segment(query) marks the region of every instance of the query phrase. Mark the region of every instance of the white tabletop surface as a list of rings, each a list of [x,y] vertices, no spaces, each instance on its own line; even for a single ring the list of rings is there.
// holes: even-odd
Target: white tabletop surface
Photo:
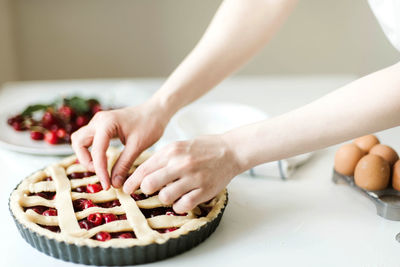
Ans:
[[[219,227],[209,239],[192,250],[172,258],[146,266],[254,266],[264,266],[268,264],[272,266],[400,266],[398,258],[400,244],[395,240],[395,236],[400,230],[400,222],[386,220],[376,215],[374,204],[366,198],[345,185],[336,185],[332,183],[331,176],[335,146],[318,152],[307,164],[299,168],[288,181],[264,178],[254,178],[239,174],[229,185],[229,203]],[[273,115],[279,114],[313,100],[355,78],[350,76],[327,76],[325,77],[297,77],[243,78],[226,81],[211,93],[204,97],[201,101],[233,101],[258,107]],[[78,266],[78,265],[57,260],[38,252],[27,244],[19,234],[8,211],[8,195],[20,180],[36,170],[59,159],[55,157],[44,157],[21,154],[0,149],[0,165],[2,184],[0,188],[0,237],[0,266]],[[396,149],[400,149],[399,129],[395,128],[378,134],[383,143],[389,144]],[[152,93],[161,83],[161,79],[144,79],[133,81],[137,89],[147,90]],[[30,86],[30,83],[12,84],[16,89]]]

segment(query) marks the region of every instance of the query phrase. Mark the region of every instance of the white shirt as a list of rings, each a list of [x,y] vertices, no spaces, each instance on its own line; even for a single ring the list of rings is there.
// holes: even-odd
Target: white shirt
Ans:
[[[368,0],[370,6],[385,34],[395,48],[400,52],[400,0]]]

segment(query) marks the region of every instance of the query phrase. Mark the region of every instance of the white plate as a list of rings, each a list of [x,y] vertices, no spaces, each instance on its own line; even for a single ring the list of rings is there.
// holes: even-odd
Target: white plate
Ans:
[[[15,131],[12,127],[7,124],[7,119],[10,115],[3,112],[0,116],[0,146],[7,149],[19,152],[27,153],[31,154],[48,155],[65,155],[72,154],[73,150],[69,144],[51,145],[43,141],[35,141],[30,138],[30,131],[19,132]]]
[[[224,102],[213,102],[215,103],[200,104],[196,104],[180,111],[173,120],[173,124],[181,138],[188,139],[194,138],[200,135],[205,135],[220,134],[241,126],[264,120],[269,117],[265,112],[254,107],[241,104]]]
[[[131,105],[136,105],[146,100],[152,94],[143,90],[137,85],[130,81],[112,80],[84,80],[80,81],[53,81],[10,83],[0,90],[0,147],[11,150],[24,153],[40,155],[68,155],[74,152],[69,144],[51,145],[43,141],[35,141],[31,139],[29,131],[19,132],[15,131],[12,127],[7,124],[7,119],[12,116],[20,112],[28,105],[38,103],[46,103],[55,100],[57,97],[75,95],[79,95],[85,97],[94,97],[100,100],[100,102],[106,106],[121,107]],[[115,145],[120,144],[119,140],[113,140],[111,144]]]

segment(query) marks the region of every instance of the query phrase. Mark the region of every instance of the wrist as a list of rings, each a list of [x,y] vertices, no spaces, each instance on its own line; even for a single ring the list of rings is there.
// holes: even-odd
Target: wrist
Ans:
[[[161,112],[163,117],[164,117],[169,121],[176,112],[181,108],[181,104],[180,103],[176,101],[176,97],[175,97],[161,88],[161,89],[154,94],[148,101],[148,104],[156,109],[160,112]]]
[[[233,160],[234,165],[237,169],[238,174],[243,172],[253,167],[251,163],[251,160],[245,155],[248,153],[243,153],[241,142],[239,141],[240,139],[237,132],[233,131],[231,131],[221,135],[221,140],[224,142],[227,149],[230,153]]]
[[[148,115],[154,118],[157,118],[158,121],[166,127],[172,117],[175,113],[175,111],[170,109],[169,106],[166,106],[159,97],[157,97],[153,96],[143,104]]]

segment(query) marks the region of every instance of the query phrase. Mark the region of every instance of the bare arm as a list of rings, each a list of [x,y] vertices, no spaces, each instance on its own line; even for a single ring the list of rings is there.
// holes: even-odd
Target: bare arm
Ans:
[[[150,194],[159,190],[159,199],[166,204],[174,204],[174,210],[179,213],[187,211],[215,196],[238,174],[258,164],[284,158],[324,147],[366,134],[400,125],[400,63],[362,78],[339,89],[305,106],[272,119],[239,128],[222,135],[204,136],[189,141],[177,142],[166,147],[140,166],[124,185],[124,190],[129,193],[140,185],[143,192]]]
[[[156,94],[147,102],[140,106],[105,112],[99,112],[86,127],[82,128],[72,135],[72,144],[80,162],[90,170],[95,171],[105,189],[110,187],[110,179],[106,166],[106,150],[112,137],[118,136],[126,146],[112,171],[112,184],[116,187],[122,186],[130,166],[138,155],[160,138],[166,125],[174,113],[180,108],[193,101],[208,91],[227,76],[240,67],[265,45],[287,16],[296,1],[292,0],[225,0],[222,4],[206,32],[194,49],[168,79]],[[92,146],[91,152],[87,149]]]
[[[245,63],[268,42],[291,11],[297,1],[293,0],[225,0],[220,7],[204,35],[194,49],[170,76],[154,97],[166,110],[168,114],[173,114],[179,109],[200,97]]]
[[[242,169],[247,169],[258,164],[284,158],[329,146],[360,136],[400,125],[400,63],[397,64],[364,77],[353,82],[307,105],[267,121],[247,126],[227,133],[224,138],[231,145],[236,144],[234,149]],[[239,140],[247,140],[246,143]]]

